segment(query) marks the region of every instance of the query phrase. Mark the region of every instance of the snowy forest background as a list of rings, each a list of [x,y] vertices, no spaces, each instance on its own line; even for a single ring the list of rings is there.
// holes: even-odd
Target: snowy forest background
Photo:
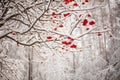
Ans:
[[[0,0],[0,80],[120,80],[120,0]]]

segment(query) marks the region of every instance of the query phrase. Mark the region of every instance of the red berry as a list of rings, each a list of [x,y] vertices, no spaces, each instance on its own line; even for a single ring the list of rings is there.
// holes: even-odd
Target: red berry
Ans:
[[[112,37],[112,35],[109,36]]]
[[[60,28],[64,27],[61,23],[59,26],[60,27],[62,27]]]
[[[85,0],[85,2],[89,2],[89,0]]]
[[[57,16],[55,12],[53,12],[52,15],[55,19]]]
[[[69,45],[73,42],[62,41],[62,44]]]
[[[66,17],[70,15],[70,13],[66,13],[65,15],[64,13],[64,17]]]
[[[67,44],[67,41],[62,41],[62,44]]]
[[[95,23],[96,22],[93,21],[89,22],[89,25],[94,25]]]
[[[73,44],[69,47],[72,48],[77,48],[77,45]]]
[[[58,28],[54,28],[55,32],[57,29]]]
[[[82,2],[82,6],[83,5],[86,3]]]
[[[79,5],[76,3],[74,3],[73,6],[75,6],[75,7]]]
[[[52,36],[48,36],[47,39],[52,39]]]
[[[63,46],[62,49],[63,50],[64,50]]]
[[[99,32],[98,31],[98,36],[102,36],[103,35]]]
[[[67,42],[67,45],[69,45],[73,42]]]
[[[86,26],[88,24],[88,20],[86,19],[84,19],[83,22],[83,24],[81,25]]]
[[[66,4],[70,4],[69,3],[75,0],[64,0],[65,5]]]
[[[68,36],[67,38],[72,41],[74,40],[72,37]]]
[[[89,15],[88,13],[88,17],[91,17],[90,13]]]
[[[86,28],[86,30],[89,30],[91,28]]]

